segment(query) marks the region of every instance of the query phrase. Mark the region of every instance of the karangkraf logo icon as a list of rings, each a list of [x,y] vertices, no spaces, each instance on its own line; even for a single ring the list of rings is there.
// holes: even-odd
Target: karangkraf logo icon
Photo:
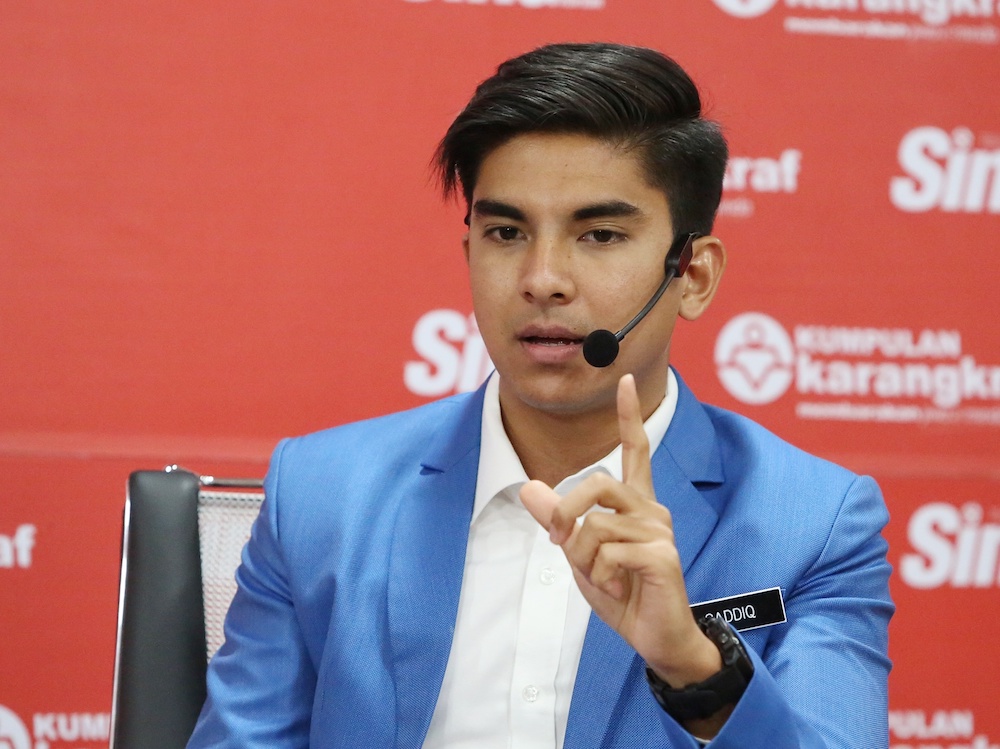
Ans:
[[[0,749],[32,749],[31,737],[26,726],[16,714],[5,706],[0,705]]]
[[[777,0],[713,0],[718,7],[727,13],[734,16],[742,18],[751,18],[759,16],[770,10],[777,2]]]
[[[762,313],[748,312],[733,318],[721,330],[716,342],[714,357],[720,381],[731,395],[742,402],[757,405],[773,402],[787,391],[794,378],[794,351],[791,339],[783,326],[771,317]]]

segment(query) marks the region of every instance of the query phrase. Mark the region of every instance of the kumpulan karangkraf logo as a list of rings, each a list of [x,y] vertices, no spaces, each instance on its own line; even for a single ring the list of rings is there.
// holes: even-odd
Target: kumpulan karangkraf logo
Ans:
[[[955,329],[856,327],[799,323],[790,330],[766,313],[748,312],[734,317],[721,330],[716,341],[714,359],[720,382],[733,397],[746,404],[763,405],[785,398],[795,398],[795,413],[801,419],[822,420],[910,422],[964,422],[1000,426],[1000,366],[980,363],[973,354],[964,352],[961,332]]]
[[[730,16],[743,19],[757,19],[772,12],[781,14],[784,32],[793,34],[916,41],[945,41],[993,44],[1000,42],[1000,31],[995,24],[998,14],[998,0],[711,0],[717,7]]]

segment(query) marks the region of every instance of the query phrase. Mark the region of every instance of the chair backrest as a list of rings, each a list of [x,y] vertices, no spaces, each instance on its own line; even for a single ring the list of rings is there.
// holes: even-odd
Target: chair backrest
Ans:
[[[129,476],[124,514],[118,622],[110,742],[111,749],[184,749],[206,696],[205,679],[207,662],[222,643],[222,623],[235,589],[234,573],[263,497],[258,480],[231,480],[200,477],[183,469],[161,471],[137,471]]]

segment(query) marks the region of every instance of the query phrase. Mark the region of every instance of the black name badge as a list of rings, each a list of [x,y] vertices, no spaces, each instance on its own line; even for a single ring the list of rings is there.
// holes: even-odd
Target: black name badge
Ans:
[[[691,608],[697,620],[705,616],[711,616],[728,622],[734,629],[742,631],[786,622],[786,616],[780,588],[774,587],[769,589],[718,599],[692,605]]]

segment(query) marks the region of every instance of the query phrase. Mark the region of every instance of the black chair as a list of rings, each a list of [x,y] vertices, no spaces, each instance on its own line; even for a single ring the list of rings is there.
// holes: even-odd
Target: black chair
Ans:
[[[138,471],[130,474],[125,502],[110,745],[111,749],[184,749],[206,696],[205,679],[207,662],[222,642],[222,619],[236,589],[233,574],[239,562],[239,554],[263,499],[260,479],[220,479],[197,475],[174,466],[162,471]]]

